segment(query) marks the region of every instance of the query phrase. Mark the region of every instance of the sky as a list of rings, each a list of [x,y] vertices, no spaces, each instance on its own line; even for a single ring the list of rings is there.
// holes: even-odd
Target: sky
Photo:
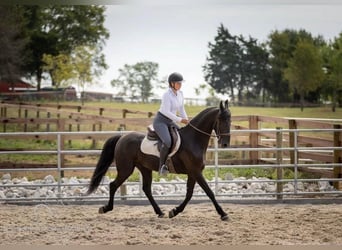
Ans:
[[[113,93],[115,96],[115,90],[110,85],[111,80],[118,77],[118,70],[126,64],[134,64],[138,62],[151,61],[159,64],[159,80],[173,72],[180,72],[186,80],[182,88],[185,97],[194,98],[198,97],[203,98],[209,95],[204,91],[198,96],[193,90],[205,82],[202,68],[205,63],[208,52],[208,43],[213,42],[221,23],[233,35],[241,35],[245,37],[251,36],[261,42],[265,42],[271,32],[276,30],[281,31],[287,28],[299,30],[304,29],[315,36],[321,35],[327,40],[331,40],[342,32],[342,2],[333,0],[317,1],[290,0],[284,1],[257,0],[253,1],[242,0],[238,1],[199,0],[189,4],[184,4],[176,0],[171,4],[160,4],[155,1],[141,2],[130,0],[125,4],[107,5],[105,26],[111,35],[103,51],[106,57],[106,61],[109,67],[98,80],[101,84],[87,88],[90,90]],[[162,90],[158,90],[155,97],[161,96]]]

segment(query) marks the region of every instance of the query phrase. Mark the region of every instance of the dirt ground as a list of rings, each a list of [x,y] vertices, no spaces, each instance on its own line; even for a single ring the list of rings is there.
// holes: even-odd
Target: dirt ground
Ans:
[[[50,205],[20,206],[0,204],[0,245],[26,244],[33,245],[144,245],[296,245],[342,245],[342,205],[240,205],[223,203],[222,207],[230,216],[230,221],[221,221],[212,204],[206,203],[204,204],[190,204],[186,207],[185,211],[174,218],[157,218],[151,206],[137,206],[119,205],[115,207],[113,211],[106,214],[98,214],[98,206]],[[162,209],[167,212],[175,206],[161,205]]]

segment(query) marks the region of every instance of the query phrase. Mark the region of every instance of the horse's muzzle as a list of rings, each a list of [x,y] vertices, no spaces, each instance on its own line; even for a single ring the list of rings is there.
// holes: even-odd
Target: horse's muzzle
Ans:
[[[230,137],[222,137],[220,142],[221,148],[228,148],[230,145]]]

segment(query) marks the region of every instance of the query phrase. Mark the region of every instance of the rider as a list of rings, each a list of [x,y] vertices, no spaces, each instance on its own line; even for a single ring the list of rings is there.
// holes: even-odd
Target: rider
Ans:
[[[161,139],[162,143],[160,151],[159,175],[165,175],[169,172],[167,167],[165,163],[170,150],[171,144],[171,136],[169,132],[169,127],[177,122],[188,124],[188,117],[184,108],[184,99],[183,94],[180,90],[183,80],[183,76],[179,73],[175,72],[170,74],[168,78],[169,87],[167,91],[163,94],[160,108],[154,119],[153,124],[155,131]]]

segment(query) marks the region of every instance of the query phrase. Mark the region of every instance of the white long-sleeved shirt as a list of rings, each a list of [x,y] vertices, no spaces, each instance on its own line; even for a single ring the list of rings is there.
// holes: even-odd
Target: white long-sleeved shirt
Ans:
[[[175,122],[181,122],[182,119],[188,119],[188,117],[184,108],[184,99],[182,91],[178,90],[177,95],[173,92],[171,88],[169,88],[163,95],[162,97],[161,104],[159,111],[161,113]]]

